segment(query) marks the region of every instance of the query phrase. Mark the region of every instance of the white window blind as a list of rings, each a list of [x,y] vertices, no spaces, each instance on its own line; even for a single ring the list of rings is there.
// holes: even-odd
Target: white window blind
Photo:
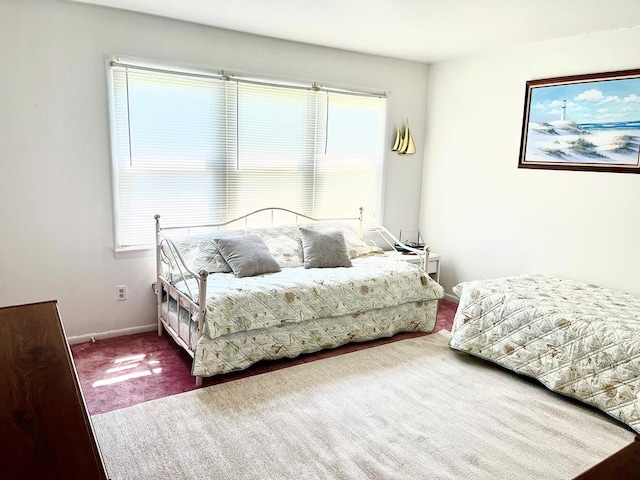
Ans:
[[[152,245],[154,241],[153,215],[159,213],[165,226],[205,224],[224,221],[263,207],[281,207],[318,217],[355,216],[360,205],[373,215],[379,214],[386,117],[386,99],[382,97],[218,78],[209,76],[115,65],[111,67],[114,129],[114,185],[116,249],[134,248]]]

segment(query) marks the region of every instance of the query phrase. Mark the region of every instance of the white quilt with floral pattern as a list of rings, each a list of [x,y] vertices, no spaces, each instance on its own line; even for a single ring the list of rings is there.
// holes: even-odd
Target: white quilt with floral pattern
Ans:
[[[454,291],[461,299],[452,330],[451,347],[497,363],[519,373],[535,378],[552,390],[580,400],[600,409],[640,432],[640,297],[576,281],[541,275],[532,274],[499,279],[465,282],[454,287]]]
[[[443,296],[442,287],[413,265],[401,260],[379,256],[353,258],[353,268],[283,268],[281,272],[246,278],[237,278],[230,274],[216,273],[209,275],[207,287],[207,311],[205,319],[205,332],[209,339],[236,332],[255,330],[291,323],[298,323],[323,318],[354,314],[402,304],[435,300]],[[184,282],[179,282],[176,286],[185,291]]]

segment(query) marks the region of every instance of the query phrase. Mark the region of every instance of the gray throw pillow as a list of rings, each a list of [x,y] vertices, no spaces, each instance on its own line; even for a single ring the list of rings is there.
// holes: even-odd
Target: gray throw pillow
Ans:
[[[225,260],[228,263],[236,277],[247,277],[270,273],[279,272],[281,269],[261,237],[257,235],[241,235],[239,236],[221,238],[217,239],[218,249]]]
[[[343,233],[342,231],[321,231],[300,227],[304,261],[304,265],[305,269],[316,268],[351,267],[352,263],[346,250],[346,246]]]

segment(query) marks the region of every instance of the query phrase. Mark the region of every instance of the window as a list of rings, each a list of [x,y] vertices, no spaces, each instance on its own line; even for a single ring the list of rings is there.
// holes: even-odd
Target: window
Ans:
[[[380,96],[232,79],[228,77],[157,70],[114,63],[111,67],[115,222],[116,226],[116,249],[138,248],[154,244],[153,216],[160,213],[164,225],[208,224],[227,220],[266,206],[283,207],[316,217],[355,216],[360,205],[370,214],[379,214],[386,117],[386,99]]]

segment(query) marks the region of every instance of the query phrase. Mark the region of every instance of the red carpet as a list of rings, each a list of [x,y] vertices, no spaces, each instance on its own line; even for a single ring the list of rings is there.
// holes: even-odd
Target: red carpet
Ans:
[[[81,385],[90,414],[99,414],[151,400],[195,389],[195,380],[190,373],[191,358],[166,335],[159,337],[156,332],[141,333],[74,345],[71,348]],[[361,343],[352,343],[337,348],[304,355],[291,359],[259,362],[245,370],[203,379],[203,386],[213,385],[286,367],[413,337],[424,335],[423,333],[401,333],[392,337]],[[457,305],[441,299],[435,332],[442,329],[450,330]]]

